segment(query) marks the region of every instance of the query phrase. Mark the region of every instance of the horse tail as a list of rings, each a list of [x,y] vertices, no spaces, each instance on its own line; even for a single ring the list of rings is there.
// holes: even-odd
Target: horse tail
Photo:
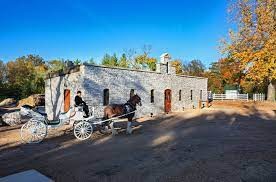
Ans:
[[[108,118],[108,116],[105,112],[104,115],[102,119],[103,120],[107,120]]]
[[[109,119],[108,114],[108,109],[106,107],[104,110],[104,115],[102,119],[102,120],[106,120]]]

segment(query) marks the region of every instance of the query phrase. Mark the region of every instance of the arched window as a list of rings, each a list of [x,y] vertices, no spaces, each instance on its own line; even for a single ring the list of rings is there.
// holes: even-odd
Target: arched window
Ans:
[[[109,104],[109,89],[104,89],[103,94],[103,105],[105,106]]]
[[[180,89],[179,91],[179,100],[180,102],[182,98],[181,94],[182,96],[182,91]]]
[[[154,103],[154,89],[152,89],[151,92],[151,103]]]
[[[200,100],[202,100],[202,90],[200,90]]]
[[[190,93],[190,99],[193,100],[193,90],[191,90]]]
[[[131,89],[130,92],[130,98],[134,96],[135,95],[134,91],[135,93],[134,89]]]

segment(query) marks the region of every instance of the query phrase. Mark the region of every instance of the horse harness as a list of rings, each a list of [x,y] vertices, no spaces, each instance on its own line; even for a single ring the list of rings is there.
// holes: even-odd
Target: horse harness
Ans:
[[[136,107],[132,104],[129,102],[125,103],[123,106],[123,110],[124,114],[130,113],[136,110]],[[127,115],[127,117],[131,115],[135,116],[134,115],[134,113],[133,113],[129,115]]]

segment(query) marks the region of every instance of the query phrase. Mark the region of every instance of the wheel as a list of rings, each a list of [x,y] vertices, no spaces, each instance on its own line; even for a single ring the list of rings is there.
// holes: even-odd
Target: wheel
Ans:
[[[74,130],[74,134],[77,139],[81,140],[85,140],[91,137],[91,136],[93,132],[93,128],[92,126],[89,122],[83,121],[84,122],[79,122],[79,123],[75,125]]]
[[[107,125],[99,126],[98,129],[101,134],[107,134],[111,133],[111,128],[109,124]]]
[[[47,135],[47,125],[42,122],[37,120],[31,119],[21,127],[21,137],[22,141],[26,142],[27,143],[38,143],[42,141]]]

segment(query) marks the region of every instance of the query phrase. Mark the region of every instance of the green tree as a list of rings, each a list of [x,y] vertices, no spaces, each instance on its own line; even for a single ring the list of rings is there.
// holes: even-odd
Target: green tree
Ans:
[[[115,53],[111,56],[110,61],[111,66],[118,66],[118,59]]]
[[[52,60],[47,63],[47,64],[49,71],[50,72],[54,72],[62,70],[64,70],[64,69],[66,66],[65,62],[62,58],[61,60],[55,59],[56,60]]]
[[[224,86],[225,84],[222,77],[220,66],[219,62],[213,62],[212,64],[211,62],[211,67],[205,72],[204,76],[208,78],[208,90],[212,91],[212,93],[224,93]]]
[[[113,67],[119,66],[118,65],[118,59],[115,53],[111,56],[109,54],[105,54],[102,60],[102,65]]]
[[[111,61],[111,56],[109,54],[105,54],[102,60],[102,64],[101,62],[102,65],[110,66],[111,64],[110,65]]]
[[[7,73],[6,70],[7,72],[6,65],[3,61],[0,60],[0,88],[3,84],[4,86],[5,80],[6,82],[6,77]]]
[[[96,63],[93,58],[91,58],[88,60],[88,64],[91,64],[96,65]]]
[[[119,63],[118,61],[118,66],[121,67],[128,68],[129,66],[126,55],[124,52],[120,58]]]
[[[82,61],[80,59],[76,59],[74,62],[74,65],[80,65]]]
[[[192,76],[204,76],[204,72],[205,68],[204,64],[199,60],[194,60],[190,61],[185,67],[184,65],[184,71],[188,74]]]

